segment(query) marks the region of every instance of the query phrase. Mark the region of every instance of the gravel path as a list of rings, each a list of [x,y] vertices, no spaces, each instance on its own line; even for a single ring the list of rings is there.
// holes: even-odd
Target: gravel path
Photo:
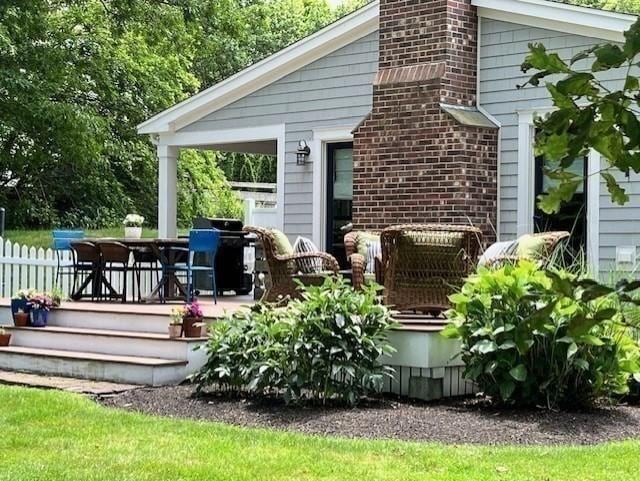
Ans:
[[[631,438],[640,438],[640,406],[621,406],[585,412],[551,412],[540,410],[499,410],[480,406],[472,400],[455,400],[436,404],[399,402],[386,400],[370,402],[356,409],[309,407],[289,407],[276,400],[256,401],[216,395],[194,398],[192,385],[155,388],[143,388],[123,393],[97,398],[102,404],[156,415],[217,421],[247,427],[260,427],[314,434],[355,438],[377,438],[441,442],[449,444],[473,443],[478,444],[508,444],[531,445],[578,444],[584,445]]]

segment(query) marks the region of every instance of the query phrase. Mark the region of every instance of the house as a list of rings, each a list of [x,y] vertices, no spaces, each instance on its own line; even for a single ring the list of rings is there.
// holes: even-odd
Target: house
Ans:
[[[140,124],[139,133],[151,135],[157,146],[159,162],[159,228],[162,236],[176,234],[176,158],[179,148],[191,147],[277,155],[277,221],[288,236],[311,236],[320,247],[336,253],[340,246],[339,227],[352,220],[356,228],[379,228],[392,223],[423,222],[474,223],[482,228],[488,238],[510,239],[535,229],[570,229],[596,270],[633,267],[640,238],[640,185],[637,176],[619,179],[631,195],[631,202],[623,207],[613,205],[597,174],[589,177],[574,198],[559,215],[545,216],[536,209],[534,200],[548,182],[533,151],[533,115],[549,111],[552,102],[544,86],[518,89],[528,76],[519,70],[531,42],[540,42],[566,59],[598,42],[623,40],[622,34],[635,20],[634,16],[540,0],[378,0]],[[600,170],[600,158],[594,151],[573,165],[588,174]],[[620,86],[627,72],[613,71],[601,76],[606,86]],[[311,149],[297,163],[297,150],[306,145]]]

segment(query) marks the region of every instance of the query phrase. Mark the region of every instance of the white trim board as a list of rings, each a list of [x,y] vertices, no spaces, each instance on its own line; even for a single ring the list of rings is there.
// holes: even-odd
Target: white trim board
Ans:
[[[540,108],[518,111],[518,125],[517,214],[517,236],[533,232],[535,163],[534,148],[534,116],[551,112],[553,107]],[[601,158],[598,152],[591,150],[588,155],[587,206],[587,259],[594,275],[598,275],[599,261],[599,235],[600,201],[600,176],[596,174],[600,171]]]
[[[192,132],[165,133],[158,135],[157,146],[159,152],[168,148],[205,148],[217,144],[221,144],[275,140],[277,144],[277,168],[276,201],[277,214],[279,225],[277,226],[280,230],[284,230],[285,168],[286,157],[285,146],[286,127],[284,123],[264,126],[231,129],[225,130],[212,130]]]
[[[472,5],[478,7],[478,16],[513,23],[553,30],[562,32],[620,42],[624,40],[622,32],[628,29],[635,21],[637,17],[633,15],[614,12],[544,0],[472,0]]]
[[[348,142],[353,140],[353,126],[344,126],[340,127],[321,128],[313,130],[313,138],[310,146],[311,148],[310,159],[313,165],[312,218],[312,233],[313,241],[319,249],[325,250],[326,210],[326,194],[325,190],[326,170],[326,151],[327,153],[326,144],[336,142]]]
[[[309,36],[252,65],[203,91],[173,106],[138,125],[138,133],[146,134],[176,131],[211,113],[264,87],[289,74],[377,30],[378,20],[379,2],[375,1],[342,18]]]
[[[501,241],[501,181],[502,139],[502,125],[500,121],[486,110],[481,104],[481,81],[480,68],[482,55],[481,54],[482,42],[481,44],[482,34],[482,22],[478,20],[477,31],[477,50],[476,95],[476,106],[479,112],[483,114],[498,127],[496,161],[497,161],[496,170],[496,224],[494,227],[497,241]]]

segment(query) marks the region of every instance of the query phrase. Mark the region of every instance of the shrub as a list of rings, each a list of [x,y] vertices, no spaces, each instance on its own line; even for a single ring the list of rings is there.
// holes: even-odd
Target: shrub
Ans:
[[[253,393],[277,392],[283,394],[287,403],[304,397],[324,401],[336,397],[353,405],[363,396],[381,390],[385,377],[392,375],[392,369],[379,363],[380,356],[394,352],[387,340],[387,333],[393,326],[389,310],[381,303],[375,285],[356,291],[343,279],[328,277],[322,285],[304,288],[302,299],[290,301],[286,306],[258,303],[251,310],[237,312],[212,326],[206,346],[209,361],[195,377],[199,390],[213,384],[229,387],[236,390],[245,389]]]
[[[540,270],[533,262],[521,261],[495,270],[480,268],[476,274],[471,276],[459,292],[451,296],[453,308],[446,314],[451,321],[443,333],[448,337],[460,339],[462,343],[462,358],[466,365],[465,377],[474,381],[484,393],[502,402],[520,405],[543,405],[551,408],[570,405],[589,405],[599,398],[611,398],[628,390],[629,376],[640,371],[638,346],[630,336],[621,305],[632,300],[627,293],[635,288],[635,284],[619,283],[617,290],[563,271]]]

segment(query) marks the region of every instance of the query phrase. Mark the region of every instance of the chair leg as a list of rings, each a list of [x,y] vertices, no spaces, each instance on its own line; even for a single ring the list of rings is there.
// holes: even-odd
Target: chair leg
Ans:
[[[56,268],[55,283],[56,287],[61,287],[59,286],[60,270],[60,263],[58,258],[57,266]]]
[[[190,268],[188,268],[187,271],[187,291],[186,296],[189,303],[193,302],[193,294],[192,277],[192,273]]]
[[[138,264],[134,264],[133,268],[134,270],[134,290],[133,288],[134,294],[134,302],[135,300],[135,292],[137,292],[137,300],[139,304],[142,300],[141,291],[141,266]]]
[[[217,288],[216,283],[215,266],[212,270],[211,274],[212,276],[213,294],[214,304],[217,304]]]
[[[123,277],[122,292],[121,297],[122,297],[121,301],[122,303],[126,303],[127,295],[127,287],[128,269],[125,265],[123,268]]]
[[[74,293],[76,292],[77,281],[78,275],[78,270],[76,266],[74,266],[73,279],[72,287],[71,292]]]

